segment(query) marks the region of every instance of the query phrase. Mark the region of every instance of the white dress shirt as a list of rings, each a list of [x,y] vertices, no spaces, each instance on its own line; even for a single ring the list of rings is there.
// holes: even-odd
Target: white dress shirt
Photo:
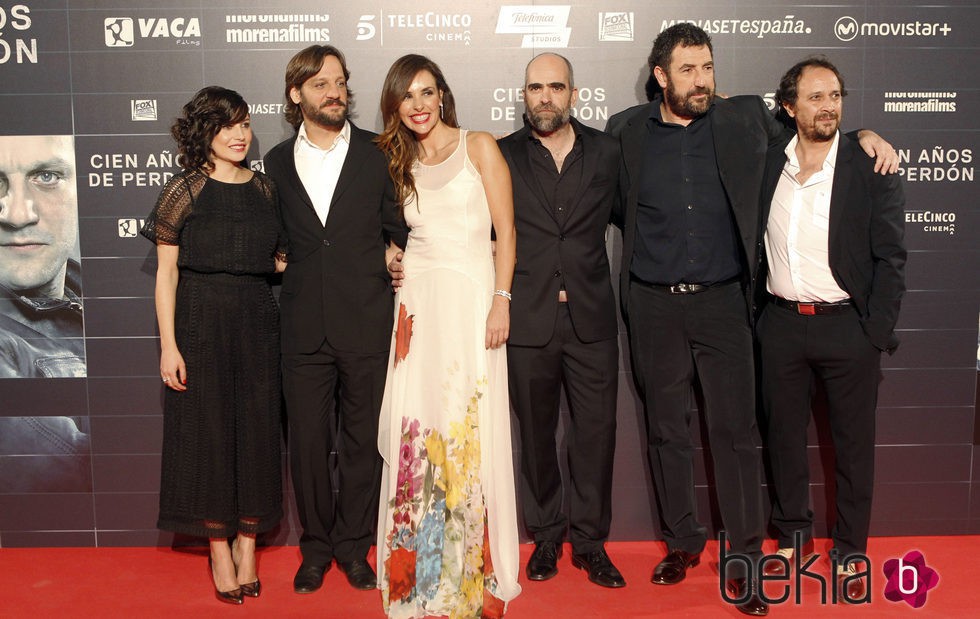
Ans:
[[[349,122],[345,121],[343,128],[329,148],[323,149],[309,140],[305,127],[305,122],[300,126],[294,148],[294,159],[297,173],[313,203],[314,208],[322,224],[325,225],[332,199],[349,147],[351,129]]]
[[[787,158],[774,194],[764,237],[769,267],[767,290],[776,296],[792,301],[833,303],[847,299],[849,295],[838,286],[830,269],[828,257],[830,208],[834,171],[840,137],[838,132],[824,161],[821,169],[801,183],[796,179],[801,167],[795,151],[799,137],[794,137],[785,149]]]

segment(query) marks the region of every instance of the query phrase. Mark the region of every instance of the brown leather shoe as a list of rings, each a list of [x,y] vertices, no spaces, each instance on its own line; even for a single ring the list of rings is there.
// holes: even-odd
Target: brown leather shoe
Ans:
[[[682,550],[672,550],[668,554],[655,568],[651,581],[655,584],[666,585],[672,585],[680,583],[686,576],[687,567],[694,567],[698,565],[700,560],[700,553],[696,554],[692,554]]]
[[[726,590],[729,596],[735,600],[740,600],[748,596],[747,600],[740,603],[736,603],[736,608],[744,614],[752,616],[766,616],[769,611],[769,605],[764,601],[760,597],[755,590],[748,591],[749,584],[747,578],[732,578],[726,581]]]
[[[774,559],[770,559],[765,562],[763,566],[763,574],[770,576],[783,576],[787,574],[784,564],[780,561]],[[801,554],[800,565],[804,565],[815,553],[813,540],[811,539],[804,544],[801,549]],[[776,553],[789,561],[790,566],[794,565],[793,558],[795,550],[791,546],[790,548],[779,548]]]
[[[867,595],[866,580],[864,577],[858,578],[852,578],[856,573],[856,568],[852,571],[845,571],[836,573],[836,583],[839,602],[849,604],[861,604],[870,601],[865,599]]]

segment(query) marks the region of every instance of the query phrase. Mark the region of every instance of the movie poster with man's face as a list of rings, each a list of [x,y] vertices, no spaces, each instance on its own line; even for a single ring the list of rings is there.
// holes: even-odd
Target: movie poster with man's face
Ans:
[[[44,378],[85,377],[86,373],[78,234],[78,218],[74,140],[72,136],[50,135],[46,136],[0,136],[0,378]]]

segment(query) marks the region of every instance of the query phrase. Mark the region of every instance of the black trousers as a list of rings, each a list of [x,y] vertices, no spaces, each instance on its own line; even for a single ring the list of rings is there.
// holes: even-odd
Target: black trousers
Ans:
[[[324,340],[319,349],[311,354],[283,354],[283,387],[287,412],[291,471],[299,518],[303,529],[300,545],[304,563],[326,565],[335,557],[339,562],[364,559],[373,541],[380,487],[381,460],[378,450],[378,422],[386,375],[388,352],[361,354],[337,351]],[[333,448],[337,451],[336,471],[332,470],[329,460]]]
[[[663,531],[669,549],[697,553],[705,547],[706,529],[697,519],[694,480],[693,446],[690,427],[691,391],[695,375],[700,383],[719,508],[732,551],[759,559],[764,532],[760,450],[758,444],[754,400],[754,364],[752,339],[743,291],[738,283],[715,286],[697,294],[673,295],[665,289],[632,282],[629,289],[628,308],[633,370],[641,392],[648,426],[648,455],[655,484]],[[733,564],[733,572],[743,564]],[[728,577],[742,576],[731,572]]]
[[[611,517],[611,490],[616,427],[616,402],[618,382],[618,340],[614,338],[588,343],[582,342],[575,334],[567,306],[561,303],[553,338],[545,347],[508,346],[508,364],[510,397],[518,420],[521,439],[521,502],[525,524],[536,541],[562,542],[567,527],[574,553],[586,553],[601,549],[608,536]],[[570,412],[565,432],[570,487],[567,519],[563,510],[563,490],[556,439],[559,416],[560,393],[563,383]]]
[[[763,311],[757,330],[761,351],[762,392],[768,427],[767,442],[772,468],[775,499],[772,522],[778,533],[780,547],[792,547],[794,531],[802,531],[804,543],[812,538],[812,512],[809,507],[809,463],[807,455],[807,428],[811,414],[811,400],[816,379],[821,379],[826,390],[828,405],[827,413],[835,453],[836,485],[836,521],[832,533],[834,548],[842,558],[855,553],[865,553],[870,522],[874,472],[875,413],[880,372],[880,351],[872,345],[862,330],[856,310],[834,315],[807,316],[770,304]]]

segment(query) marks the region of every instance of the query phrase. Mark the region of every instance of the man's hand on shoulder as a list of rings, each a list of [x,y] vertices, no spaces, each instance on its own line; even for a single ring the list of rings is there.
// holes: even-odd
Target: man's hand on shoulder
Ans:
[[[893,174],[897,172],[899,167],[899,159],[898,154],[892,145],[877,134],[870,130],[864,129],[858,132],[859,143],[863,150],[871,157],[875,158],[875,162],[874,171],[883,175]]]

